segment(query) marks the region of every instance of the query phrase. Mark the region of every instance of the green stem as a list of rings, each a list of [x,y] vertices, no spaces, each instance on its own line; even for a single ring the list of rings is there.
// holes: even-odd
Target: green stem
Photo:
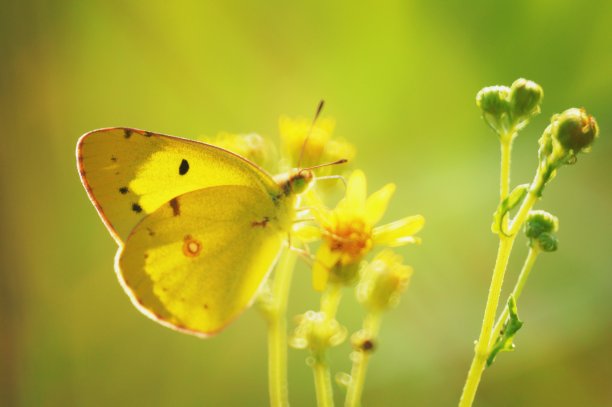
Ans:
[[[510,194],[510,174],[511,158],[512,144],[515,136],[514,133],[508,133],[500,138],[501,143],[501,154],[500,177],[500,203]],[[508,217],[504,216],[502,223],[503,230],[507,230],[508,222]]]
[[[474,357],[470,367],[459,403],[459,407],[468,407],[472,406],[488,356],[489,346],[505,273],[514,242],[518,231],[524,222],[529,212],[539,197],[536,191],[540,191],[543,183],[542,173],[539,166],[528,193],[512,222],[504,221],[504,228],[510,222],[509,235],[500,234],[500,238],[497,256],[484,313],[480,334],[476,344]],[[509,191],[510,163],[510,158],[513,136],[505,135],[501,137],[501,164],[500,187],[500,202],[506,197]]]
[[[275,272],[272,290],[272,303],[267,311],[268,319],[268,346],[269,358],[268,362],[269,380],[269,393],[271,406],[276,407],[289,406],[287,384],[287,327],[286,314],[289,291],[291,283],[293,271],[297,257],[295,252],[288,247],[284,249]]]
[[[510,174],[511,154],[513,137],[511,136],[502,137],[500,145],[501,145],[501,157],[500,180],[500,202],[509,194],[510,190]]]
[[[507,237],[501,236],[496,262],[490,287],[480,334],[476,345],[475,352],[463,390],[459,404],[460,407],[468,407],[472,405],[485,365],[488,354],[489,341],[500,297],[503,279],[509,258],[514,241],[514,237]]]
[[[353,352],[352,357],[353,363],[351,373],[351,378],[347,392],[345,407],[357,407],[361,405],[361,397],[363,390],[368,363],[371,355],[372,349],[360,349]],[[375,344],[380,326],[380,313],[376,312],[371,312],[366,317],[364,321],[363,329],[370,340]]]
[[[535,176],[531,184],[528,192],[520,207],[512,221],[508,230],[510,236],[515,236],[525,221],[530,211],[539,198],[538,191],[541,191],[544,182],[543,173],[539,166]]]
[[[517,302],[522,292],[524,286],[539,254],[541,250],[536,246],[530,248],[522,269],[513,290],[511,294]],[[489,351],[497,339],[497,336],[507,320],[509,313],[508,307],[505,307],[502,313],[498,319],[492,332],[492,335],[490,339]]]

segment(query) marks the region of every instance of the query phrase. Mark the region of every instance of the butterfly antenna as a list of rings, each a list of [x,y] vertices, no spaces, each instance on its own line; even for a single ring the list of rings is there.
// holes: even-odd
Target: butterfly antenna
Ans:
[[[300,171],[307,171],[324,167],[329,166],[343,164],[348,162],[348,160],[346,159],[341,159],[330,163],[318,164],[320,165],[313,166],[306,168],[304,168]]]
[[[348,160],[346,159],[341,159],[336,161],[328,163],[321,164],[305,168],[300,169],[298,173],[298,174],[302,174],[303,172],[310,171],[314,169],[316,169],[329,166],[343,164],[348,162]]]
[[[300,168],[302,161],[304,153],[305,148],[312,132],[315,124],[321,113],[323,109],[324,105],[324,100],[321,100],[318,105],[312,122],[302,145],[300,152],[300,154],[297,165],[297,168]]]

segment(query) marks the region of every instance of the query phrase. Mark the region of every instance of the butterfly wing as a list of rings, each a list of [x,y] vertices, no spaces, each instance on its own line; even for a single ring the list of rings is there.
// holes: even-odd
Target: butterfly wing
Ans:
[[[82,136],[77,145],[77,159],[80,176],[90,198],[108,229],[121,246],[131,231],[142,219],[175,197],[191,191],[217,185],[244,185],[279,195],[279,187],[268,174],[255,165],[241,157],[223,149],[205,143],[128,128],[107,128],[93,131]]]
[[[201,336],[211,335],[222,329],[250,305],[260,285],[271,268],[282,245],[286,231],[279,220],[279,208],[272,199],[259,189],[245,186],[218,186],[203,189],[181,195],[171,200],[143,219],[134,229],[117,255],[116,268],[120,280],[136,306],[148,316],[167,326]]]

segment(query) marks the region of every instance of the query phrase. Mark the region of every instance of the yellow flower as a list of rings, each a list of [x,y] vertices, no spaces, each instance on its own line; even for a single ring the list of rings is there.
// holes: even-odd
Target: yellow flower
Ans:
[[[395,189],[395,184],[388,184],[368,197],[366,190],[366,178],[362,171],[357,170],[349,177],[345,198],[332,210],[327,209],[313,194],[309,196],[314,215],[321,227],[322,243],[317,253],[313,268],[313,285],[315,289],[320,291],[324,289],[329,278],[334,278],[345,283],[351,283],[357,275],[359,264],[366,254],[375,246],[397,247],[411,243],[419,243],[420,239],[413,236],[424,226],[424,218],[419,215],[406,217],[391,223],[380,226],[375,226],[384,215],[389,201]]]
[[[269,140],[256,133],[237,134],[226,132],[220,132],[214,137],[201,137],[200,140],[228,150],[244,157],[262,167],[270,171],[275,172],[279,169],[274,165],[277,161],[275,147]]]
[[[284,116],[279,119],[279,129],[281,140],[283,158],[284,157],[289,160],[288,165],[293,168],[298,166],[305,168],[342,159],[352,160],[355,155],[355,150],[352,145],[344,141],[331,139],[335,126],[335,121],[330,118],[319,118],[313,126],[312,120],[302,118],[294,119]],[[304,144],[306,137],[308,137],[308,141]],[[302,160],[300,163],[300,156],[302,156]]]

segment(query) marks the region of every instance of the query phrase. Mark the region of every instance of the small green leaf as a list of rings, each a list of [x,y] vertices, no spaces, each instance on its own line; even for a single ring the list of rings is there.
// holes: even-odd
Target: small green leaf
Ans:
[[[487,367],[489,367],[494,361],[497,354],[502,351],[514,351],[514,346],[513,341],[515,336],[519,329],[523,326],[523,322],[519,320],[517,312],[517,306],[514,297],[511,295],[508,301],[507,305],[509,312],[509,318],[491,350],[487,359]]]
[[[493,216],[493,222],[491,228],[492,232],[496,234],[502,233],[506,236],[508,236],[503,229],[502,225],[502,221],[509,211],[516,207],[523,199],[527,193],[529,188],[529,184],[521,184],[513,189],[513,190],[499,205]]]

